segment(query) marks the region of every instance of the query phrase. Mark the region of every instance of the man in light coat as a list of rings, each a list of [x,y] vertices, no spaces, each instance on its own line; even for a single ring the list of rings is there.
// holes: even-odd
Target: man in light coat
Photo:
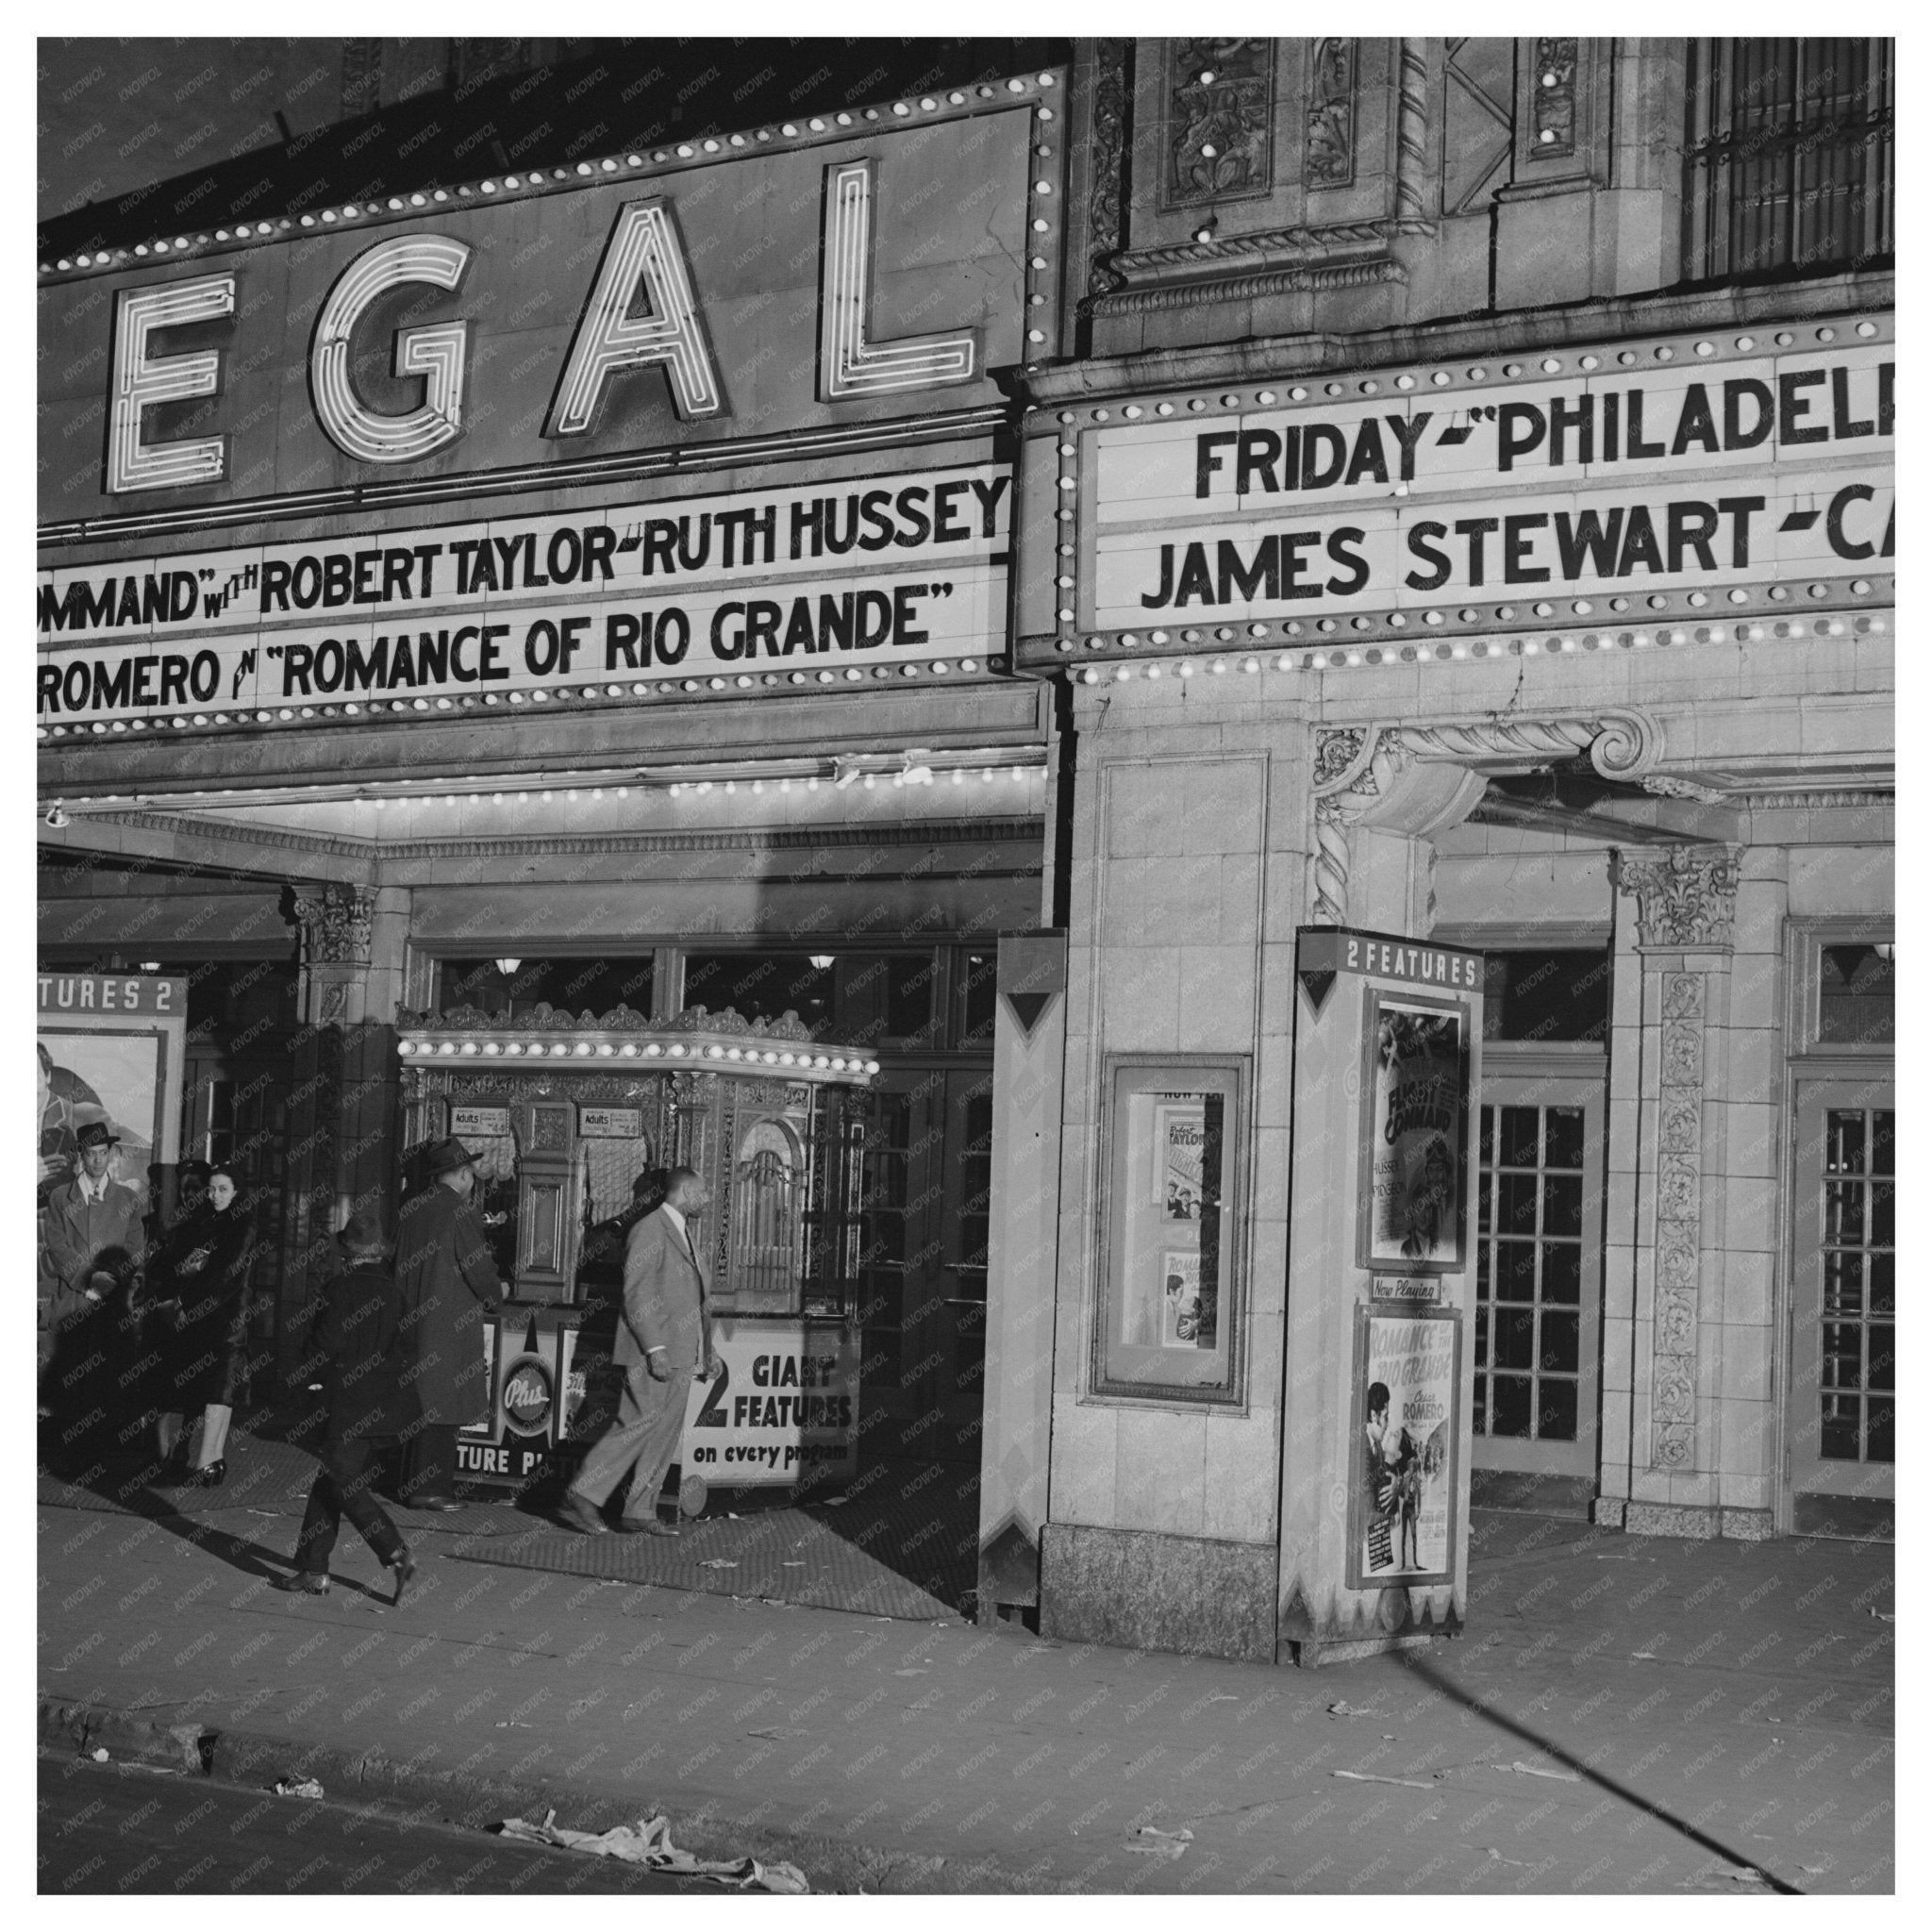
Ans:
[[[452,1137],[430,1145],[423,1158],[426,1185],[403,1202],[394,1267],[402,1311],[399,1340],[405,1361],[403,1393],[417,1414],[408,1427],[409,1466],[397,1499],[418,1507],[446,1511],[459,1507],[454,1491],[458,1429],[485,1422],[491,1398],[483,1346],[485,1315],[493,1312],[504,1291],[481,1218],[469,1202],[476,1177],[472,1155]]]
[[[561,1521],[589,1534],[608,1533],[601,1510],[626,1474],[631,1478],[621,1526],[626,1531],[675,1537],[678,1528],[658,1519],[656,1502],[665,1475],[678,1451],[692,1378],[708,1380],[716,1371],[705,1284],[693,1224],[708,1200],[705,1183],[693,1170],[681,1167],[669,1172],[664,1203],[631,1228],[625,1253],[623,1302],[612,1361],[625,1374],[616,1419],[593,1446],[558,1508]]]

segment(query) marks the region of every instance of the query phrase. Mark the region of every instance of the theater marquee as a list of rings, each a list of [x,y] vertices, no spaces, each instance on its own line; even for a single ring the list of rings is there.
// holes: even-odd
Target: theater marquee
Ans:
[[[1012,476],[991,464],[765,491],[644,501],[571,515],[399,528],[298,542],[142,557],[40,578],[38,717],[72,723],[307,703],[546,693],[612,682],[656,687],[722,673],[780,674],[789,683],[824,682],[880,663],[971,668],[1003,630]]]
[[[1057,624],[1035,601],[1022,630],[1190,641],[1264,635],[1349,631],[1649,609],[1654,593],[1695,591],[1690,605],[1815,599],[1892,571],[1894,359],[1890,318],[1827,326],[1587,347],[1495,362],[1386,369],[1206,396],[1179,392],[1058,414],[1059,500],[1077,505],[1076,578],[1061,582]]]

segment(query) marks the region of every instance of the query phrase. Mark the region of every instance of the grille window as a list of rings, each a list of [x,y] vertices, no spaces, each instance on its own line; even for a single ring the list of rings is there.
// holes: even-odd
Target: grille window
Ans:
[[[1893,74],[1889,39],[1695,39],[1690,45],[1683,213],[1683,275],[1692,280],[1889,262],[1894,251]]]

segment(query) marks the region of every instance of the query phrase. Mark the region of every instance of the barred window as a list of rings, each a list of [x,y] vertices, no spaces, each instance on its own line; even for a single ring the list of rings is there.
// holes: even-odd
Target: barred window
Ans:
[[[1872,266],[1889,262],[1894,249],[1893,71],[1890,39],[1695,39],[1689,43],[1683,273],[1688,280],[1753,275],[1778,270]]]

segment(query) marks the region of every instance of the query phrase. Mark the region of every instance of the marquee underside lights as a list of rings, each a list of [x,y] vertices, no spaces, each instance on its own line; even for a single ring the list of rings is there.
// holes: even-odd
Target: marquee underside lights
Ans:
[[[872,300],[873,196],[875,163],[868,158],[826,169],[824,262],[822,268],[820,394],[825,401],[972,381],[976,366],[976,337],[972,333],[923,336],[877,345],[867,341]]]
[[[310,356],[310,377],[317,418],[337,447],[361,462],[391,464],[418,460],[461,434],[469,325],[457,320],[403,329],[395,336],[393,368],[396,375],[425,378],[422,407],[394,417],[373,412],[355,392],[349,366],[354,328],[370,305],[391,289],[419,283],[452,292],[459,289],[473,251],[455,238],[414,234],[386,240],[357,258],[337,281],[318,318]]]
[[[1860,616],[1848,613],[1750,623],[1695,624],[1541,632],[1527,636],[1485,636],[1377,644],[1360,642],[1274,651],[1267,657],[1223,655],[1191,633],[1148,641],[1152,654],[1106,666],[1089,662],[1074,675],[1085,685],[1175,675],[1183,679],[1235,671],[1325,672],[1359,668],[1430,668],[1474,660],[1668,648],[1888,636],[1892,626],[1888,615]],[[1279,639],[1279,627],[1253,626],[1257,641]],[[1213,653],[1201,660],[1174,654],[1191,646]]]
[[[600,805],[658,797],[686,808],[695,801],[758,800],[751,817],[788,794],[834,793],[859,783],[866,791],[922,791],[935,786],[1024,785],[1045,776],[1045,753],[1036,744],[937,753],[919,748],[891,753],[673,766],[651,770],[625,767],[551,772],[446,775],[420,781],[321,781],[62,798],[62,809],[81,812],[160,808],[245,812],[276,806],[366,805],[376,810],[410,806],[428,811],[503,808],[521,812],[533,804]],[[481,837],[500,835],[503,826],[487,817],[461,827]]]
[[[225,461],[226,437],[220,435],[147,443],[143,436],[143,413],[156,406],[213,395],[219,385],[221,353],[207,349],[159,358],[150,352],[150,340],[157,331],[212,321],[235,312],[236,278],[230,274],[119,292],[116,303],[107,464],[107,489],[115,492],[184,487],[221,480]]]
[[[467,1008],[443,1015],[399,1015],[397,1053],[408,1068],[426,1070],[463,1066],[473,1070],[482,1061],[604,1069],[616,1062],[637,1071],[864,1088],[880,1073],[880,1062],[861,1048],[818,1042],[795,1017],[748,1022],[730,1008],[712,1014],[700,1006],[659,1024],[623,1006],[604,1015],[575,1015],[541,1005],[509,1021]]]

